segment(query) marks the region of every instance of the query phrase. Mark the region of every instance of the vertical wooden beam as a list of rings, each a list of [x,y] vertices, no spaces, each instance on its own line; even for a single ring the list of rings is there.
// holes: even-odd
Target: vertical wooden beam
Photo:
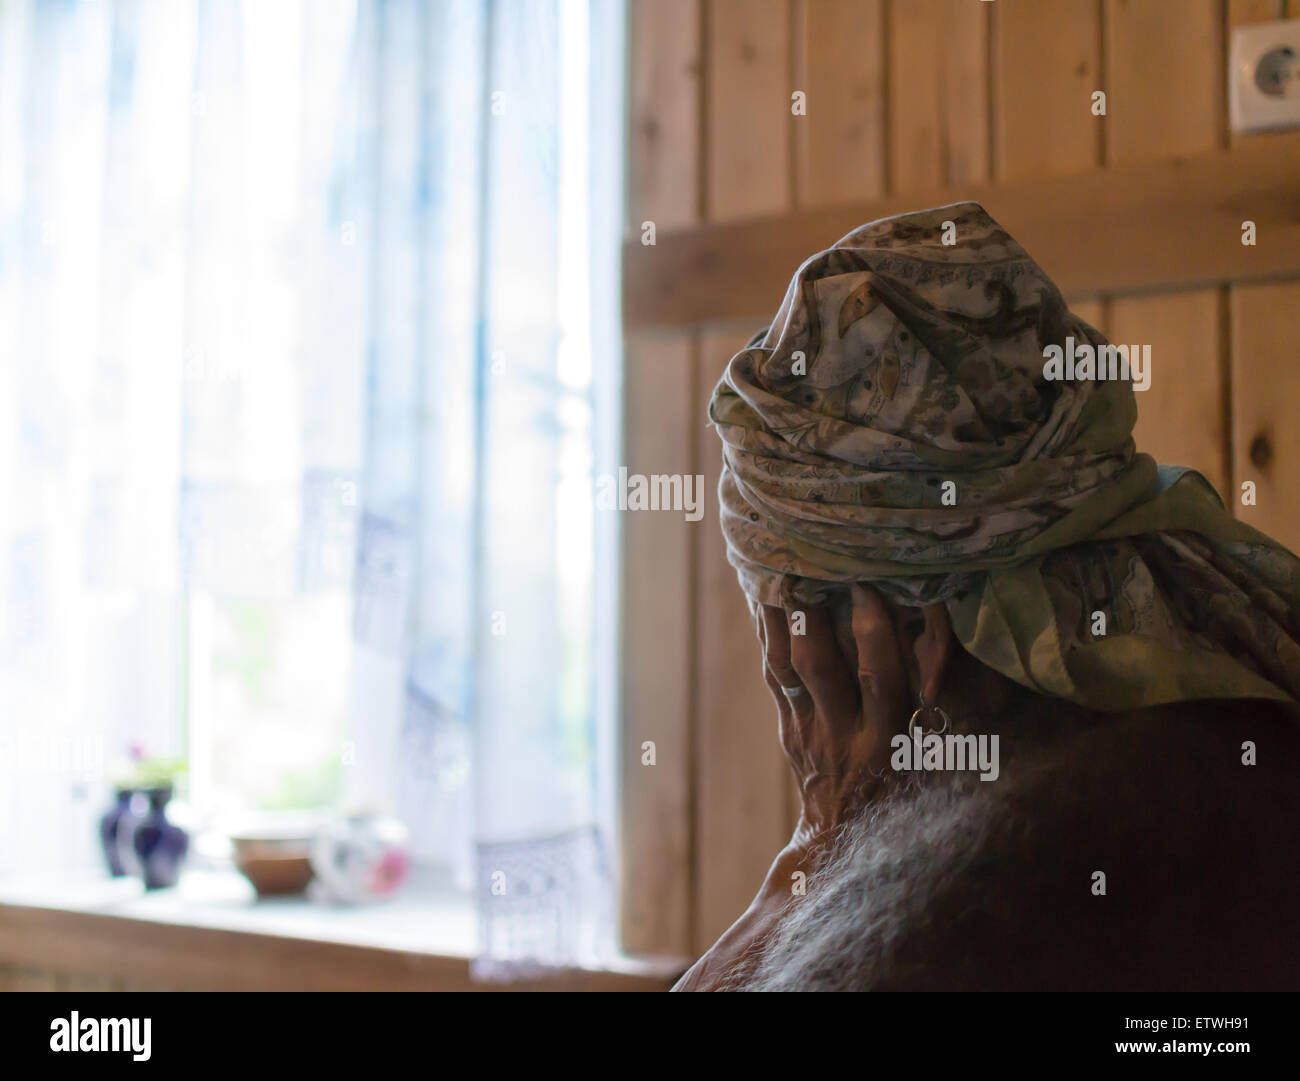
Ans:
[[[788,833],[789,795],[772,706],[761,673],[761,659],[743,595],[725,556],[717,513],[717,485],[722,455],[715,433],[703,431],[700,464],[710,501],[703,521],[695,524],[697,561],[697,627],[695,743],[695,948],[703,951],[743,912]],[[715,222],[789,209],[793,204],[796,172],[792,141],[793,125],[792,102],[794,19],[789,0],[707,0],[706,39],[705,218]],[[695,398],[701,412],[726,363],[757,328],[749,325],[711,328],[700,334]]]
[[[1297,314],[1300,310],[1300,281],[1234,287],[1231,300],[1232,351],[1234,360],[1233,413],[1235,474],[1231,491],[1225,493],[1228,504],[1237,516],[1295,550],[1300,552],[1300,506],[1295,499],[1300,486],[1300,426],[1295,421],[1300,394],[1300,367],[1296,363]],[[1255,483],[1256,505],[1243,507],[1241,484],[1247,480]]]
[[[988,30],[991,10],[987,5],[966,3],[962,0],[910,0],[890,5],[888,19],[891,190],[898,192],[985,181],[988,176],[989,121]]]
[[[790,207],[792,200],[791,24],[789,0],[708,0],[705,151],[706,169],[706,214],[714,222],[748,217]]]
[[[693,570],[696,536],[704,523],[687,521],[683,513],[663,510],[625,513],[621,523],[623,553],[622,586],[623,737],[621,747],[621,923],[623,947],[630,952],[688,955],[691,951],[690,906],[692,779],[692,740],[694,617]],[[698,472],[693,458],[703,414],[695,392],[693,336],[689,333],[645,331],[629,337],[624,352],[624,464],[630,473],[693,476]]]
[[[695,869],[698,951],[707,947],[746,909],[775,856],[790,835],[787,796],[790,772],[779,743],[777,713],[762,676],[762,653],[734,570],[727,561],[718,518],[717,486],[721,467],[721,444],[714,431],[704,432],[702,467],[708,499],[704,519],[693,526],[699,553],[699,690],[696,737],[698,838]],[[706,403],[727,362],[757,328],[747,324],[711,327],[702,334],[696,401]]]
[[[984,3],[971,4],[963,0],[947,0],[946,57],[943,101],[945,110],[946,181],[952,185],[979,184],[989,180],[992,118],[990,55],[990,35],[993,5]]]
[[[686,955],[692,951],[693,751],[691,727],[694,704],[694,527],[679,514],[627,513],[622,522],[622,725],[620,749],[621,929],[623,947],[631,952]],[[659,230],[698,224],[703,212],[702,112],[702,11],[698,0],[632,0],[629,13],[630,37],[629,225],[635,235],[647,220]],[[695,475],[702,410],[695,397],[695,334],[689,330],[631,335],[625,343],[623,407],[624,459],[629,472]],[[654,765],[643,765],[643,743],[654,743]],[[636,249],[646,258],[655,258],[655,247]]]
[[[944,83],[944,6],[941,0],[916,0],[888,5],[889,87],[890,117],[889,138],[892,191],[933,190],[945,182],[943,139],[945,90]]]
[[[1226,449],[1228,440],[1220,374],[1221,338],[1218,288],[1142,298],[1118,298],[1111,300],[1108,336],[1115,344],[1150,344],[1152,356],[1151,389],[1138,393],[1138,421],[1134,434],[1139,450],[1153,455],[1160,463],[1191,466],[1204,474],[1222,495],[1226,493],[1229,477]]]
[[[1101,69],[1099,8],[1095,0],[998,0],[992,6],[994,113],[994,173],[1000,181],[1091,170],[1100,163],[1101,119],[1091,113],[1091,93],[1104,89]]]
[[[688,226],[700,222],[700,82],[701,60],[699,0],[632,0],[629,10],[630,74],[628,191],[629,223],[635,233],[643,221],[652,220],[660,230]]]
[[[798,206],[821,206],[883,196],[886,182],[884,9],[882,0],[796,0],[794,11],[794,87],[807,93],[807,115],[793,117]]]
[[[1236,369],[1239,363],[1245,363],[1246,378],[1256,378],[1259,361],[1239,355],[1237,345],[1240,338],[1237,322],[1239,317],[1253,313],[1259,294],[1249,294],[1243,298],[1236,296],[1241,286],[1227,285],[1220,309],[1227,313],[1228,326],[1224,335],[1229,343],[1225,358],[1225,411],[1229,417],[1229,469],[1235,491],[1228,493],[1229,505],[1238,514],[1262,528],[1257,510],[1240,506],[1240,481],[1249,478],[1255,467],[1241,452],[1249,450],[1258,433],[1255,418],[1242,413],[1236,400],[1241,377]],[[1225,0],[1223,49],[1226,72],[1233,31],[1237,28],[1261,22],[1269,22],[1300,14],[1300,4],[1288,6],[1287,0]],[[1268,141],[1276,132],[1236,133],[1231,131],[1225,96],[1224,109],[1224,144],[1231,148],[1253,141]],[[1294,548],[1300,540],[1293,531],[1287,542]],[[1250,217],[1249,209],[1244,209],[1243,219]],[[1246,430],[1240,427],[1239,421],[1249,424]]]
[[[1173,6],[1156,0],[1106,0],[1105,12],[1108,113],[1104,121],[1107,163],[1116,166],[1148,159],[1209,152],[1222,143],[1224,73],[1220,0],[1190,0]],[[1139,395],[1138,447],[1163,462],[1194,466],[1223,492],[1228,482],[1228,412],[1224,396],[1226,358],[1221,323],[1221,290],[1208,289],[1156,297],[1111,301],[1110,332],[1115,342],[1152,345],[1152,387]]]
[[[1103,163],[1103,119],[1092,114],[1092,93],[1104,87],[1099,0],[1067,0],[1047,5],[1026,0],[999,0],[988,7],[991,100],[990,115],[993,180],[1005,182],[1047,175],[1090,171]],[[1109,333],[1110,310],[1105,297],[1073,302],[1071,309],[1104,334]]]
[[[1108,114],[1104,122],[1108,163],[1116,165],[1162,157],[1210,152],[1222,144],[1225,80],[1220,0],[1182,0],[1174,5],[1162,0],[1106,0],[1105,14]]]

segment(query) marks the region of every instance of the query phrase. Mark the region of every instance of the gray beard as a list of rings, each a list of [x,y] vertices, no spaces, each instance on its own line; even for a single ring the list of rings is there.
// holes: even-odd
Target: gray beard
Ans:
[[[999,781],[984,784],[974,773],[930,773],[911,779],[842,828],[831,852],[749,969],[734,973],[730,987],[737,990],[1263,988],[1300,986],[1299,878],[1300,820],[1290,796],[1300,763],[1297,726],[1260,703],[1184,704],[1111,719],[1060,716],[1039,700],[1025,722],[1003,721],[1004,767]],[[1259,764],[1242,764],[1242,740],[1258,744]],[[1105,873],[1105,894],[1095,892],[1097,871]]]

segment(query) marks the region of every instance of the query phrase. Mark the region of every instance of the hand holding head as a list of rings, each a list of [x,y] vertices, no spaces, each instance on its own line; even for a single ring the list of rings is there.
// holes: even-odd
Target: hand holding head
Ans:
[[[901,636],[889,604],[870,586],[853,585],[849,635],[839,634],[828,608],[783,609],[768,605],[756,606],[758,633],[764,648],[764,676],[779,708],[781,742],[798,780],[805,804],[801,831],[813,836],[825,833],[856,813],[878,790],[889,769],[891,738],[904,729],[920,695],[929,703],[938,702],[953,649],[953,637],[945,607],[938,603],[919,610],[921,619],[906,622]]]

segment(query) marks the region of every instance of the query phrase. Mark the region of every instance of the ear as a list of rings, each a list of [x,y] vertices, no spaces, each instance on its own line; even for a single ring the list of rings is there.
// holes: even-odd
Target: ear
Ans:
[[[933,704],[939,695],[950,656],[953,635],[946,604],[935,603],[923,607],[925,622],[924,629],[914,642],[914,650],[918,665],[921,693],[926,703]]]

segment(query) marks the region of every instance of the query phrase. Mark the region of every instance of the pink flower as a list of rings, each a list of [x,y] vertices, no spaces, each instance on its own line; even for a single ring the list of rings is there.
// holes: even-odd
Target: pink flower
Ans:
[[[374,895],[381,895],[389,893],[396,889],[405,878],[409,868],[409,858],[404,850],[392,848],[387,850],[371,871],[370,892]]]

